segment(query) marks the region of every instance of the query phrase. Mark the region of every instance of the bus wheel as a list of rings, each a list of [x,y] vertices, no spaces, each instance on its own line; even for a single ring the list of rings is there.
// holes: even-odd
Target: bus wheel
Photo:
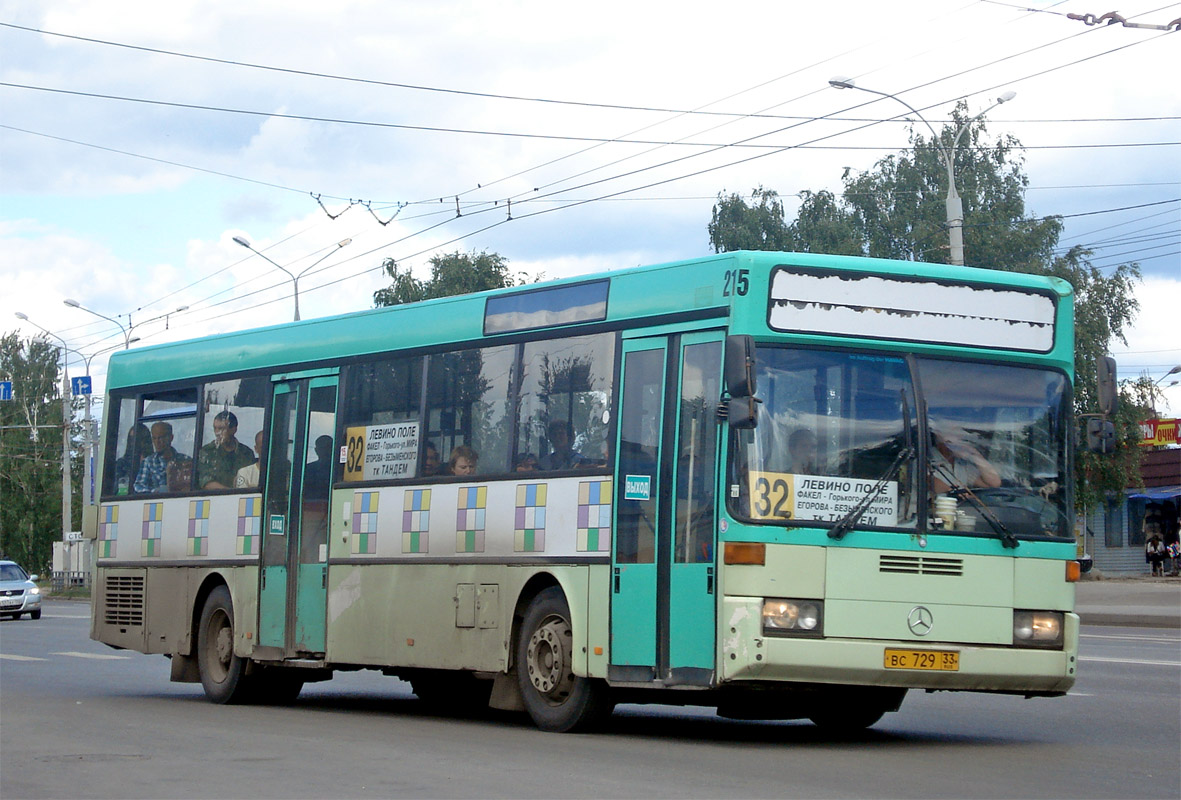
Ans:
[[[198,662],[201,682],[208,698],[215,703],[224,704],[242,703],[247,700],[248,680],[245,674],[246,660],[234,654],[233,610],[229,589],[223,585],[212,590],[205,603],[198,628]]]
[[[526,710],[539,729],[552,732],[571,732],[585,730],[602,721],[611,713],[612,707],[606,686],[599,681],[574,675],[572,662],[573,644],[568,604],[559,588],[551,587],[538,594],[528,607],[520,630],[516,658],[518,679]]]

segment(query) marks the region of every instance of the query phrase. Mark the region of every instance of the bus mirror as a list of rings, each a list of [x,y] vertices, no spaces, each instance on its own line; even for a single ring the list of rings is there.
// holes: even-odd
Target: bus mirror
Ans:
[[[757,427],[757,406],[759,401],[752,396],[729,398],[727,419],[730,428],[742,430],[751,429]]]
[[[756,392],[755,359],[755,348],[753,338],[748,335],[731,335],[726,338],[725,349],[725,370],[726,388],[732,398],[743,398],[752,397]],[[734,419],[733,409],[735,404],[731,403],[731,420]]]
[[[1109,356],[1102,356],[1097,359],[1098,404],[1100,413],[1104,415],[1109,415],[1115,412],[1118,404],[1117,377],[1117,365],[1115,359]]]
[[[1101,454],[1109,454],[1115,452],[1115,430],[1113,422],[1093,417],[1086,420],[1087,448],[1090,452]]]

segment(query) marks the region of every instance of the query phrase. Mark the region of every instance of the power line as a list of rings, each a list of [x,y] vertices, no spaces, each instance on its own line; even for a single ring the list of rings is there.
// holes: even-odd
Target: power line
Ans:
[[[579,205],[585,203],[613,199],[619,199],[619,195],[626,193],[637,191],[643,188],[648,188],[646,187],[640,187],[637,189],[629,189],[595,198],[593,198],[573,203],[568,203],[560,208],[568,208],[574,205]],[[801,145],[787,146],[777,148],[773,148],[778,150],[778,151],[795,148],[805,147],[809,146],[806,144]],[[460,239],[465,238],[469,236],[474,235],[480,231],[474,231],[464,235],[455,239],[451,240],[448,244],[452,243]],[[649,186],[670,182],[673,180],[678,180],[689,176],[679,176],[665,181],[661,181],[654,184],[649,184]],[[637,171],[632,171],[619,176],[617,176],[604,180],[611,180],[626,177],[629,175],[636,174]],[[405,239],[410,237],[403,237],[403,238],[391,243],[388,243],[377,249],[381,249],[392,246],[397,243],[401,241],[405,241]],[[547,213],[553,210],[561,210],[558,208],[554,208],[552,209],[545,209],[544,211],[534,212],[537,213]],[[704,170],[692,173],[691,175],[701,174],[701,172],[712,171],[712,170]],[[495,227],[495,225],[480,229],[482,230],[486,230],[492,227]],[[426,231],[417,231],[414,235],[418,235]],[[741,143],[735,143],[730,145],[724,145],[727,146],[736,146]],[[450,221],[450,219],[442,223],[439,223],[439,225],[445,224],[445,223]],[[571,187],[573,188],[563,191],[572,191],[575,187]],[[411,258],[419,254],[414,254],[408,257]],[[812,120],[820,118],[808,118],[806,119]],[[525,216],[532,216],[536,214],[529,214]],[[432,228],[438,227],[438,225],[432,226]],[[596,181],[595,183],[603,182],[601,181]],[[716,167],[715,170],[722,167]],[[495,223],[498,225],[504,223]],[[615,141],[613,140],[605,140],[608,141]],[[656,165],[659,166],[665,166],[663,165]],[[729,165],[722,165],[725,166],[731,166]],[[1100,212],[1093,212],[1096,213],[1102,213]],[[770,145],[765,147],[771,147]],[[743,159],[746,160],[751,160],[749,159]],[[673,163],[671,162],[665,162],[668,163]],[[742,163],[740,162],[734,162],[737,163]],[[431,228],[426,229],[430,230]]]
[[[0,123],[0,128],[107,152],[176,167],[246,182],[282,190],[304,194],[311,194],[309,192],[273,183],[166,159],[149,156],[129,151],[82,141]]]
[[[677,109],[654,106],[632,105],[493,93],[388,81],[329,73],[206,56],[70,34],[4,22],[0,22],[0,27],[105,46],[228,66],[322,79],[434,93],[452,94],[479,98],[639,112],[744,118],[791,119],[809,119],[809,117],[745,112],[707,111],[702,108],[690,109]],[[1101,118],[1016,120],[1029,123],[1086,122],[1132,122],[1181,119],[1181,117],[1138,117],[1134,118]],[[843,121],[867,122],[873,119],[837,118]]]

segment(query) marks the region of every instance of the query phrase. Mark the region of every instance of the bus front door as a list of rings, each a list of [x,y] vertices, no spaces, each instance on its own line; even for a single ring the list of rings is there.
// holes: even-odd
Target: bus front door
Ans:
[[[337,380],[335,375],[295,378],[275,382],[270,426],[265,495],[266,520],[259,594],[259,646],[281,649],[283,657],[324,654],[326,634],[327,556],[330,492],[333,475]]]
[[[612,561],[610,675],[614,680],[643,681],[659,680],[665,684],[710,685],[714,673],[716,616],[715,505],[718,428],[715,409],[720,396],[722,334],[706,332],[624,340],[621,403],[618,419],[615,521]]]

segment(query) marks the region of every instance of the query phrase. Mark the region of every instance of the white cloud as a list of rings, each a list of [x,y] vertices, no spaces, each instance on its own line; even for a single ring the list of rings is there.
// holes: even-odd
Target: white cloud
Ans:
[[[60,304],[74,294],[99,311],[138,323],[187,303],[193,310],[143,327],[148,340],[284,321],[290,312],[291,284],[272,266],[229,241],[241,233],[280,264],[302,268],[344,237],[354,242],[300,289],[305,317],[369,307],[386,256],[425,276],[427,258],[438,251],[495,250],[517,270],[557,277],[705,254],[710,205],[717,193],[767,186],[787,197],[803,189],[838,188],[842,167],[869,168],[888,149],[792,150],[740,163],[765,151],[731,146],[711,155],[681,147],[485,136],[299,121],[1,88],[7,125],[262,182],[249,183],[0,128],[5,170],[0,229],[9,294],[0,299],[0,314],[19,309],[84,345],[114,328]],[[991,135],[1013,132],[1032,146],[1174,140],[1175,122],[1042,123],[1027,120],[1086,117],[1176,117],[1181,100],[1167,80],[1128,81],[1127,75],[1171,75],[1176,40],[1117,26],[1089,28],[1064,17],[989,4],[953,6],[931,0],[907,5],[848,0],[816,5],[738,0],[725,6],[689,3],[676,8],[611,0],[574,10],[556,4],[345,0],[331,4],[253,0],[225,3],[119,0],[114,6],[81,0],[0,0],[0,16],[35,28],[203,56],[396,83],[532,97],[663,108],[879,119],[906,112],[897,102],[826,86],[833,74],[857,75],[860,85],[898,93],[936,123],[960,96],[979,110],[1004,87],[1017,90],[1017,100],[989,113]],[[2,80],[30,85],[226,108],[425,126],[586,137],[797,144],[846,131],[862,123],[693,116],[493,99],[255,70],[6,29],[0,31]],[[1029,208],[1039,213],[1074,213],[1176,198],[1181,176],[1173,148],[1028,150]],[[1129,350],[1161,350],[1178,302],[1161,304],[1181,259],[1173,255],[1144,261],[1143,310]],[[1102,237],[1165,220],[1164,234],[1181,230],[1178,212],[1138,224],[1135,219],[1167,208],[1068,219],[1068,236],[1124,223]],[[906,144],[906,125],[893,121],[817,142],[822,145],[899,148]],[[360,205],[330,222],[310,192],[337,214],[352,199],[372,200],[384,220],[399,202],[430,201],[407,206],[384,228]],[[627,190],[621,198],[530,216],[531,212]],[[455,196],[491,205],[454,214]],[[1040,72],[1121,46],[1125,49],[1038,76]],[[1157,7],[1140,0],[1120,10],[1128,17]],[[1089,184],[1096,187],[1045,191],[1035,187]],[[512,196],[514,223],[492,226],[506,218]]]
[[[1171,380],[1181,379],[1181,374],[1163,378],[1170,368],[1181,364],[1181,330],[1177,321],[1181,308],[1181,278],[1150,276],[1137,288],[1136,296],[1140,304],[1140,312],[1132,328],[1128,331],[1126,348],[1116,342],[1112,352],[1120,366],[1121,378],[1132,378],[1145,374],[1158,381],[1164,390],[1165,404],[1157,409],[1172,416],[1181,416],[1181,384],[1169,387]]]

